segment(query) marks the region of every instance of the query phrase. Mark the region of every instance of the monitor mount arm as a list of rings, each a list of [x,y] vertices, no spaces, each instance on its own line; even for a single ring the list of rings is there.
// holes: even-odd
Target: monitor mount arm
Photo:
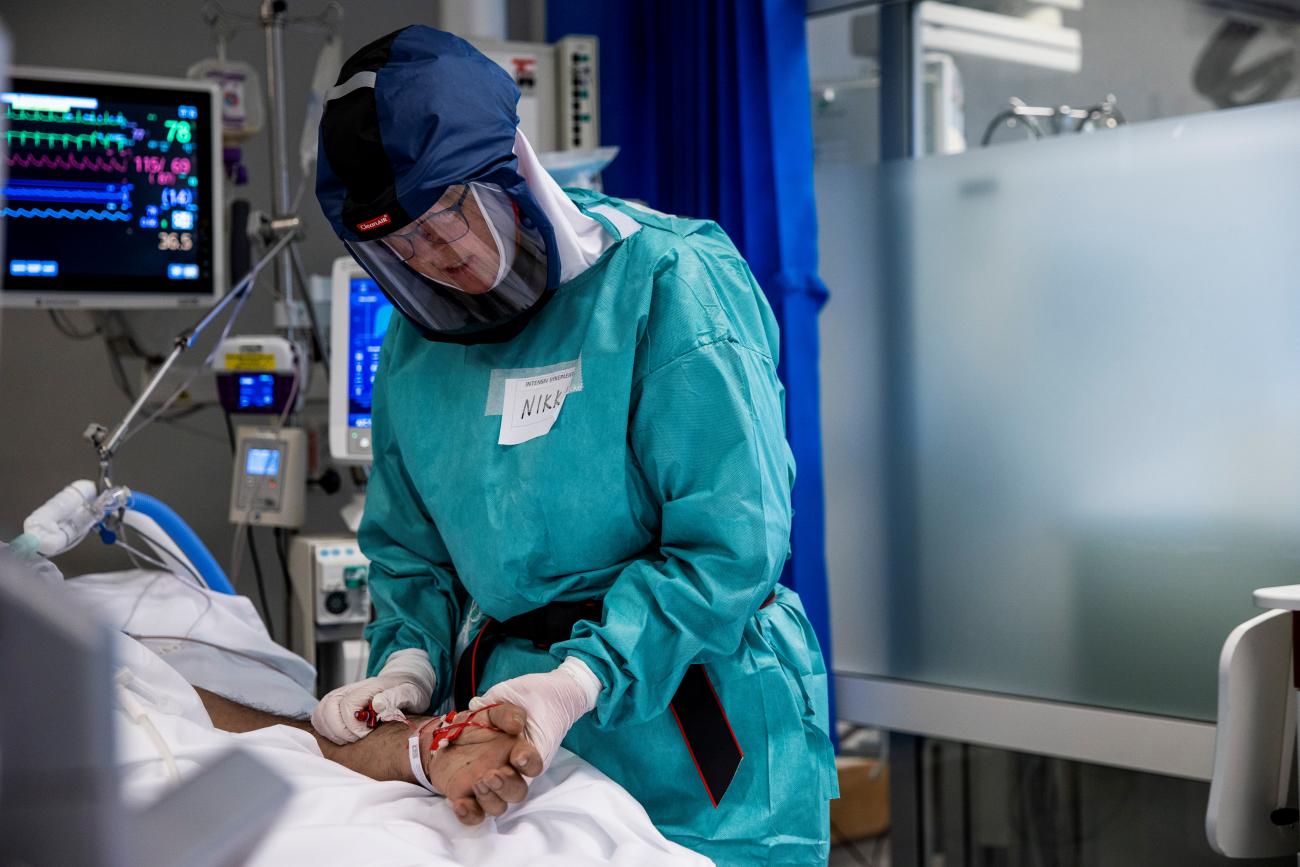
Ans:
[[[135,428],[131,427],[170,370],[183,353],[191,347],[197,338],[227,307],[236,301],[230,322],[237,316],[243,301],[251,291],[260,271],[279,256],[299,235],[301,223],[297,216],[269,221],[264,239],[271,244],[264,254],[226,296],[196,323],[177,334],[173,342],[173,347],[149,382],[121,420],[111,430],[98,423],[92,423],[83,435],[96,449],[100,470],[98,484],[101,491],[112,487],[111,472],[112,460],[128,434],[133,434],[154,419],[149,418]],[[179,391],[163,403],[164,407],[179,395]]]

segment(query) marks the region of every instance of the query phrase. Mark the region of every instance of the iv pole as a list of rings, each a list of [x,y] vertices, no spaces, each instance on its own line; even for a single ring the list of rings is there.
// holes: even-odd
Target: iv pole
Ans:
[[[220,33],[219,44],[236,31],[260,26],[265,32],[273,204],[273,216],[263,227],[263,239],[271,245],[243,278],[199,322],[177,335],[170,353],[122,419],[112,430],[93,422],[83,435],[96,449],[100,469],[99,484],[101,492],[112,487],[111,462],[124,441],[138,430],[131,427],[174,364],[221,312],[236,301],[231,319],[236,317],[263,267],[275,261],[276,287],[287,311],[286,338],[294,342],[297,320],[294,294],[295,244],[301,234],[302,222],[295,213],[299,196],[291,199],[285,132],[285,77],[283,36],[286,25],[334,33],[343,10],[336,0],[317,16],[289,18],[286,0],[263,0],[257,18],[232,14],[212,0],[203,6],[203,18]],[[315,338],[320,334],[310,300],[305,298],[305,309]],[[168,405],[185,386],[180,387],[162,406]],[[154,420],[151,415],[141,426]]]
[[[272,172],[273,218],[284,219],[291,206],[289,174],[285,137],[285,95],[283,39],[287,6],[286,0],[262,0],[260,15],[265,35],[266,51],[266,88],[270,129],[270,160]],[[276,264],[275,278],[277,288],[287,311],[286,337],[293,343],[295,335],[296,309],[293,296],[293,266],[289,256],[282,256]]]

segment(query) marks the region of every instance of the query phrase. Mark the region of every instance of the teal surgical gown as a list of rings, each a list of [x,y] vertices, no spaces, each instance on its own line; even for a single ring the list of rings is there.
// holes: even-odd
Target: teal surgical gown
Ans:
[[[563,744],[627,788],[666,836],[723,864],[824,864],[828,854],[828,800],[837,795],[823,658],[797,595],[776,583],[789,551],[793,460],[784,435],[783,391],[776,374],[778,335],[772,312],[742,257],[716,224],[655,214],[586,191],[568,191],[575,202],[619,239],[589,269],[562,286],[519,336],[506,343],[468,346],[427,341],[399,316],[385,338],[374,389],[373,469],[359,543],[372,562],[370,584],[376,618],[367,631],[372,674],[399,648],[424,648],[438,673],[437,705],[449,696],[456,653],[481,617],[505,619],[553,601],[604,597],[601,622],[580,621],[569,640],[542,652],[523,640],[505,639],[491,657],[480,692],[502,679],[553,669],[567,654],[582,658],[604,685],[595,709],[572,728]],[[691,663],[704,663],[745,757],[719,805],[713,806],[667,705]],[[570,388],[548,433],[515,445],[501,445],[502,412],[515,408],[507,382],[572,370]],[[612,221],[591,208],[603,205],[626,217]],[[775,588],[777,601],[759,609]]]

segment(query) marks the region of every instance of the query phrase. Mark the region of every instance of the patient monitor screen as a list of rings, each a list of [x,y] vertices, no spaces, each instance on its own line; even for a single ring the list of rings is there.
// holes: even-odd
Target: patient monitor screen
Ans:
[[[350,280],[349,303],[349,317],[348,428],[371,428],[371,416],[373,383],[378,366],[380,350],[394,309],[370,277],[355,277]]]
[[[130,86],[99,81],[66,81],[17,75],[0,98],[5,112],[8,178],[4,188],[4,277],[6,293],[28,297],[28,303],[74,303],[111,308],[114,298],[131,295],[145,306],[153,299],[161,306],[215,298],[214,202],[212,102],[209,91],[179,81],[175,88]]]

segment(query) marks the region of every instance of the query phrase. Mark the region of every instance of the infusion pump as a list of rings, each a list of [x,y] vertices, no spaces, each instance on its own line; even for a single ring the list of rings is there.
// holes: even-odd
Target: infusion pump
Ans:
[[[289,570],[294,599],[290,648],[317,667],[321,694],[355,676],[343,676],[344,642],[360,639],[372,613],[368,589],[369,561],[361,552],[355,537],[341,536],[296,536],[292,542],[289,558]]]

